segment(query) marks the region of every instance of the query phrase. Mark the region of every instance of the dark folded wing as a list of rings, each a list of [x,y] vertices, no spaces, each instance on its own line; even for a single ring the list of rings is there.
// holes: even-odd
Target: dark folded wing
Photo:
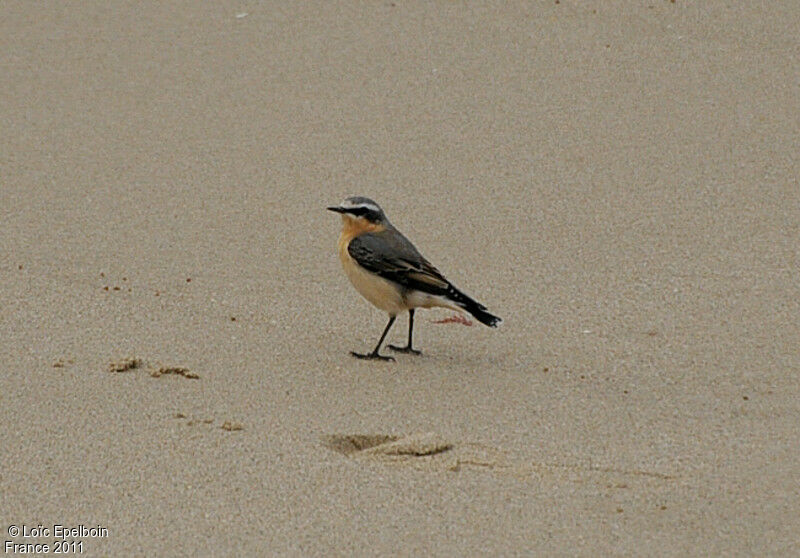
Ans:
[[[384,278],[397,283],[407,288],[421,291],[436,295],[446,294],[451,285],[437,269],[424,258],[411,243],[395,231],[388,230],[377,233],[367,233],[353,239],[348,246],[349,255],[366,269]]]

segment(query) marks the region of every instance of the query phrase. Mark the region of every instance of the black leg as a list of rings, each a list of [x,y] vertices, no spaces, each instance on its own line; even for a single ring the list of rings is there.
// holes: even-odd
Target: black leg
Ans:
[[[419,355],[421,354],[421,351],[412,348],[413,323],[415,310],[410,308],[409,313],[409,323],[408,342],[407,346],[403,347],[398,346],[389,344],[389,348],[395,351]]]
[[[384,356],[379,354],[379,350],[388,332],[397,317],[391,315],[389,321],[375,348],[372,353],[366,354],[351,352],[352,355],[360,359],[374,359],[388,361],[394,361],[395,359],[390,356]]]

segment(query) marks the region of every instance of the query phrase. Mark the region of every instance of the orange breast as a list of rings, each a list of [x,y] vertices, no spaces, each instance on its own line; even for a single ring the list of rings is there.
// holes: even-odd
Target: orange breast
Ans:
[[[348,245],[356,237],[367,232],[378,232],[386,229],[382,226],[373,224],[361,219],[356,220],[345,217],[343,221],[343,228],[338,243],[338,249],[343,268],[350,281],[359,293],[375,306],[394,316],[405,309],[404,300],[397,286],[373,273],[369,272],[360,266],[350,255],[348,251]]]
[[[342,220],[343,224],[340,236],[338,242],[338,248],[339,254],[342,259],[349,258],[347,251],[347,247],[354,238],[362,234],[370,232],[380,232],[386,229],[384,226],[370,222],[364,219],[358,218],[354,218],[344,215]]]

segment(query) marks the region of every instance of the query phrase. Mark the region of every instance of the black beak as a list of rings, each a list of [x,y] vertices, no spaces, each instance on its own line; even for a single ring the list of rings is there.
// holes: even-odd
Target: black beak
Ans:
[[[330,206],[332,207],[327,207],[327,211],[328,210],[339,213],[344,213],[345,211],[344,209],[338,206]]]

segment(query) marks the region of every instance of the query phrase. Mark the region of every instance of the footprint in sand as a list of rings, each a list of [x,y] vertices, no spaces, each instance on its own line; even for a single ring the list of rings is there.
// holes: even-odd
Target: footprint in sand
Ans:
[[[457,472],[466,469],[487,471],[524,477],[535,476],[541,479],[550,478],[554,480],[605,484],[614,479],[631,482],[635,479],[648,482],[673,480],[675,476],[654,471],[552,462],[548,463],[509,459],[501,449],[478,443],[462,442],[452,442],[432,432],[405,435],[388,435],[384,434],[366,435],[334,435],[325,437],[323,443],[325,447],[351,458],[413,467],[420,470]]]
[[[455,443],[431,432],[406,435],[334,435],[326,437],[323,441],[325,447],[352,458],[381,461],[387,463],[413,467],[426,470],[459,471],[464,466],[473,466],[485,468],[504,467],[501,453],[493,448],[467,443]]]
[[[378,456],[414,456],[418,457],[427,456],[443,453],[452,449],[453,444],[431,433],[425,433],[405,436],[381,435],[335,435],[325,438],[325,445],[330,449],[346,455],[360,454]]]

